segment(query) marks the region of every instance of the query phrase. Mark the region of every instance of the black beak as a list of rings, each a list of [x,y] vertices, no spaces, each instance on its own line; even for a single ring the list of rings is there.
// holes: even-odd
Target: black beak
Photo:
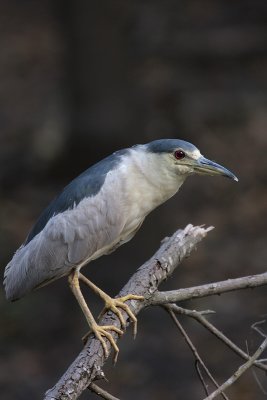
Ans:
[[[238,178],[230,171],[224,167],[219,164],[215,163],[215,162],[205,158],[205,157],[201,156],[198,160],[196,160],[194,167],[194,169],[197,173],[211,175],[221,175],[228,178],[238,181]]]

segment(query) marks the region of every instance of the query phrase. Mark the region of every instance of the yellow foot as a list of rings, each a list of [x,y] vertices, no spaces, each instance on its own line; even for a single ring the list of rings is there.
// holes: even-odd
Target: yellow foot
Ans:
[[[95,324],[91,326],[91,331],[86,334],[82,339],[85,342],[88,338],[88,336],[92,333],[94,333],[95,337],[101,342],[103,349],[105,358],[109,357],[108,356],[108,350],[107,345],[104,339],[104,337],[108,339],[115,352],[114,360],[114,364],[116,361],[118,356],[119,350],[119,349],[113,337],[108,331],[114,331],[120,335],[124,334],[122,333],[124,332],[115,326],[111,325],[106,325],[102,326],[97,324]]]
[[[122,297],[116,298],[112,298],[105,294],[104,301],[105,301],[105,305],[104,309],[101,313],[100,315],[102,315],[108,310],[110,310],[119,318],[122,328],[126,328],[126,322],[120,310],[118,309],[120,308],[126,312],[133,323],[133,334],[135,339],[137,332],[137,319],[127,304],[126,306],[125,302],[128,300],[144,300],[143,296],[134,295],[130,294]]]

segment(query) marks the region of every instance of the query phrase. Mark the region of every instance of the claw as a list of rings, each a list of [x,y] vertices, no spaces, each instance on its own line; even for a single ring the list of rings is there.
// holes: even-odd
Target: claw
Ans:
[[[115,359],[117,359],[117,356],[119,352],[119,349],[111,334],[107,331],[109,330],[114,331],[119,334],[121,335],[123,333],[121,330],[114,326],[101,326],[97,325],[94,327],[92,327],[92,331],[93,331],[97,339],[101,342],[104,352],[105,358],[109,357],[108,356],[108,352],[107,345],[103,337],[106,337],[109,341],[115,352]]]
[[[128,294],[130,295],[122,296],[124,297],[114,298],[114,299],[109,297],[105,298],[105,305],[104,309],[101,313],[100,315],[102,315],[108,310],[110,310],[119,318],[122,328],[126,328],[126,322],[122,315],[121,311],[117,308],[119,308],[123,309],[126,312],[133,323],[133,335],[135,339],[137,332],[137,319],[129,307],[125,302],[128,300],[144,300],[143,296],[134,295]]]
[[[103,337],[107,338],[113,348],[115,353],[114,358],[114,363],[116,363],[118,357],[119,349],[113,337],[108,331],[113,331],[120,335],[120,337],[123,333],[123,331],[115,326],[111,325],[100,325],[96,324],[91,327],[91,331],[84,335],[82,339],[84,341],[86,341],[91,333],[94,333],[95,337],[100,341],[103,348],[105,358],[109,357],[108,356],[108,350],[107,345]]]

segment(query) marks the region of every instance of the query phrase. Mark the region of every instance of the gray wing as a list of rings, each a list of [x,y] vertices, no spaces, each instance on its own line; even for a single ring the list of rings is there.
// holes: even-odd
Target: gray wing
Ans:
[[[122,156],[126,154],[128,150],[124,149],[116,152],[97,163],[89,168],[67,185],[63,190],[49,205],[42,213],[30,232],[25,242],[25,244],[29,243],[36,235],[42,231],[48,222],[53,216],[74,208],[84,199],[89,197],[96,196],[99,192],[106,179],[107,173],[115,169],[119,164]]]
[[[115,186],[113,193],[109,192],[107,198],[102,192],[103,185],[108,175],[119,166],[121,158],[128,150],[121,150],[94,165],[70,183],[42,214],[30,233],[23,246],[19,248],[5,270],[4,283],[7,298],[11,300],[18,299],[31,290],[67,274],[75,267],[85,263],[98,251],[103,249],[102,253],[94,257],[107,253],[109,244],[111,248],[120,237],[120,233],[123,227],[123,223],[120,219],[121,213],[119,209],[118,191]]]
[[[120,236],[123,226],[123,221],[119,220],[120,212],[109,214],[110,204],[105,201],[105,197],[100,194],[94,198],[87,198],[80,202],[78,206],[71,210],[67,210],[51,218],[42,231],[35,236],[29,243],[20,247],[6,268],[4,280],[6,295],[9,300],[16,300],[37,287],[42,286],[69,273],[73,268],[84,264],[93,256],[100,251],[100,255],[108,253],[109,249],[114,245]],[[114,193],[114,202],[116,201],[115,197],[118,193]],[[109,202],[113,200],[109,197]]]

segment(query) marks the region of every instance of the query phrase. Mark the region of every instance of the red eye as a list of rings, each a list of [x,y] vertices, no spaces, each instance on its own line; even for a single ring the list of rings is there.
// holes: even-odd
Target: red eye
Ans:
[[[181,150],[178,150],[174,152],[174,155],[177,160],[180,160],[184,158],[185,157],[185,153]]]

